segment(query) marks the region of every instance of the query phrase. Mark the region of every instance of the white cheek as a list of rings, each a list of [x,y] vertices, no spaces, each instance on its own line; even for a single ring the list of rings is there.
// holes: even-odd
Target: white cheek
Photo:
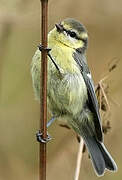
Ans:
[[[72,43],[76,43],[77,41],[74,37],[73,39],[70,35],[66,35],[68,34],[64,31],[64,34],[68,41],[70,41]]]
[[[78,41],[76,39],[71,37],[71,36],[68,35],[67,37],[70,42],[75,43]]]
[[[63,32],[66,37],[67,37],[67,33],[65,31]]]

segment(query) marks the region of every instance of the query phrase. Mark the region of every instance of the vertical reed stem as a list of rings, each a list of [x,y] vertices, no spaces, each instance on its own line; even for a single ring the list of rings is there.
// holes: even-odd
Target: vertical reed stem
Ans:
[[[47,51],[44,49],[42,49],[41,56],[41,66],[40,83],[40,130],[42,133],[42,138],[45,139],[46,139],[47,135],[47,126],[46,128],[47,120]],[[40,0],[41,4],[41,40],[42,40],[41,42],[44,48],[48,47],[47,46],[47,42],[48,24],[48,0]],[[46,143],[40,143],[40,156],[39,173],[39,180],[46,180]]]

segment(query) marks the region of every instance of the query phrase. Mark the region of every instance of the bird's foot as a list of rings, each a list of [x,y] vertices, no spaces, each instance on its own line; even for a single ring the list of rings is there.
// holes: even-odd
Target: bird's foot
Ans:
[[[48,54],[51,50],[51,48],[45,47],[44,47],[41,43],[38,47],[41,52],[44,50],[48,51],[47,52]]]
[[[42,143],[46,143],[49,142],[52,138],[47,132],[47,137],[45,138],[43,138],[43,133],[39,130],[36,134],[37,141]]]

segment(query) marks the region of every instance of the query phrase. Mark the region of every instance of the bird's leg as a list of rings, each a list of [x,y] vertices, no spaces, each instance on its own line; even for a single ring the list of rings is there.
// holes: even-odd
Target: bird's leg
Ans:
[[[38,141],[39,142],[46,143],[52,139],[52,138],[47,132],[47,137],[45,140],[42,136],[42,134],[40,130],[36,133],[37,142]],[[48,122],[47,125],[47,129],[56,119],[57,118],[53,116]]]
[[[48,122],[47,125],[47,129],[56,119],[57,118],[53,116]]]
[[[47,50],[47,54],[48,56],[51,60],[55,66],[61,76],[63,75],[63,70],[60,68],[52,57],[50,53],[51,49],[49,48],[44,48],[44,46],[40,44],[38,47],[40,51],[45,50]]]

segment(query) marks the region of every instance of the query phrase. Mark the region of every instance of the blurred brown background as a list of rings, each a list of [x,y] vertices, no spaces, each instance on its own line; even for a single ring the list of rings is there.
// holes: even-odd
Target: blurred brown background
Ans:
[[[30,68],[31,59],[40,41],[40,1],[24,0],[14,0],[10,1],[0,0],[0,180],[34,180],[38,179],[38,144],[35,138],[35,134],[39,126],[39,104],[35,100],[31,83]],[[76,0],[78,1],[70,0],[65,1],[49,0],[49,30],[53,27],[55,23],[65,18],[70,17],[78,19],[87,27],[89,34],[89,47],[87,52],[88,62],[92,72],[95,83],[96,83],[107,74],[109,62],[113,61],[113,59],[119,61],[117,68],[109,74],[109,79],[106,81],[109,85],[109,95],[118,105],[110,101],[111,109],[111,114],[110,119],[112,128],[109,133],[105,137],[105,143],[109,151],[110,151],[117,163],[119,168],[117,173],[110,173],[108,172],[100,179],[105,180],[118,180],[122,179],[122,145],[121,141],[122,135],[121,111],[122,105],[122,98],[121,94],[122,88],[122,8],[122,0]],[[75,168],[78,145],[73,132],[58,126],[58,123],[54,123],[52,127],[49,128],[49,132],[54,138],[48,145],[48,159],[47,180],[72,180],[73,178]],[[94,180],[98,178],[94,172],[87,153],[83,155],[81,170],[80,179],[85,180]]]

